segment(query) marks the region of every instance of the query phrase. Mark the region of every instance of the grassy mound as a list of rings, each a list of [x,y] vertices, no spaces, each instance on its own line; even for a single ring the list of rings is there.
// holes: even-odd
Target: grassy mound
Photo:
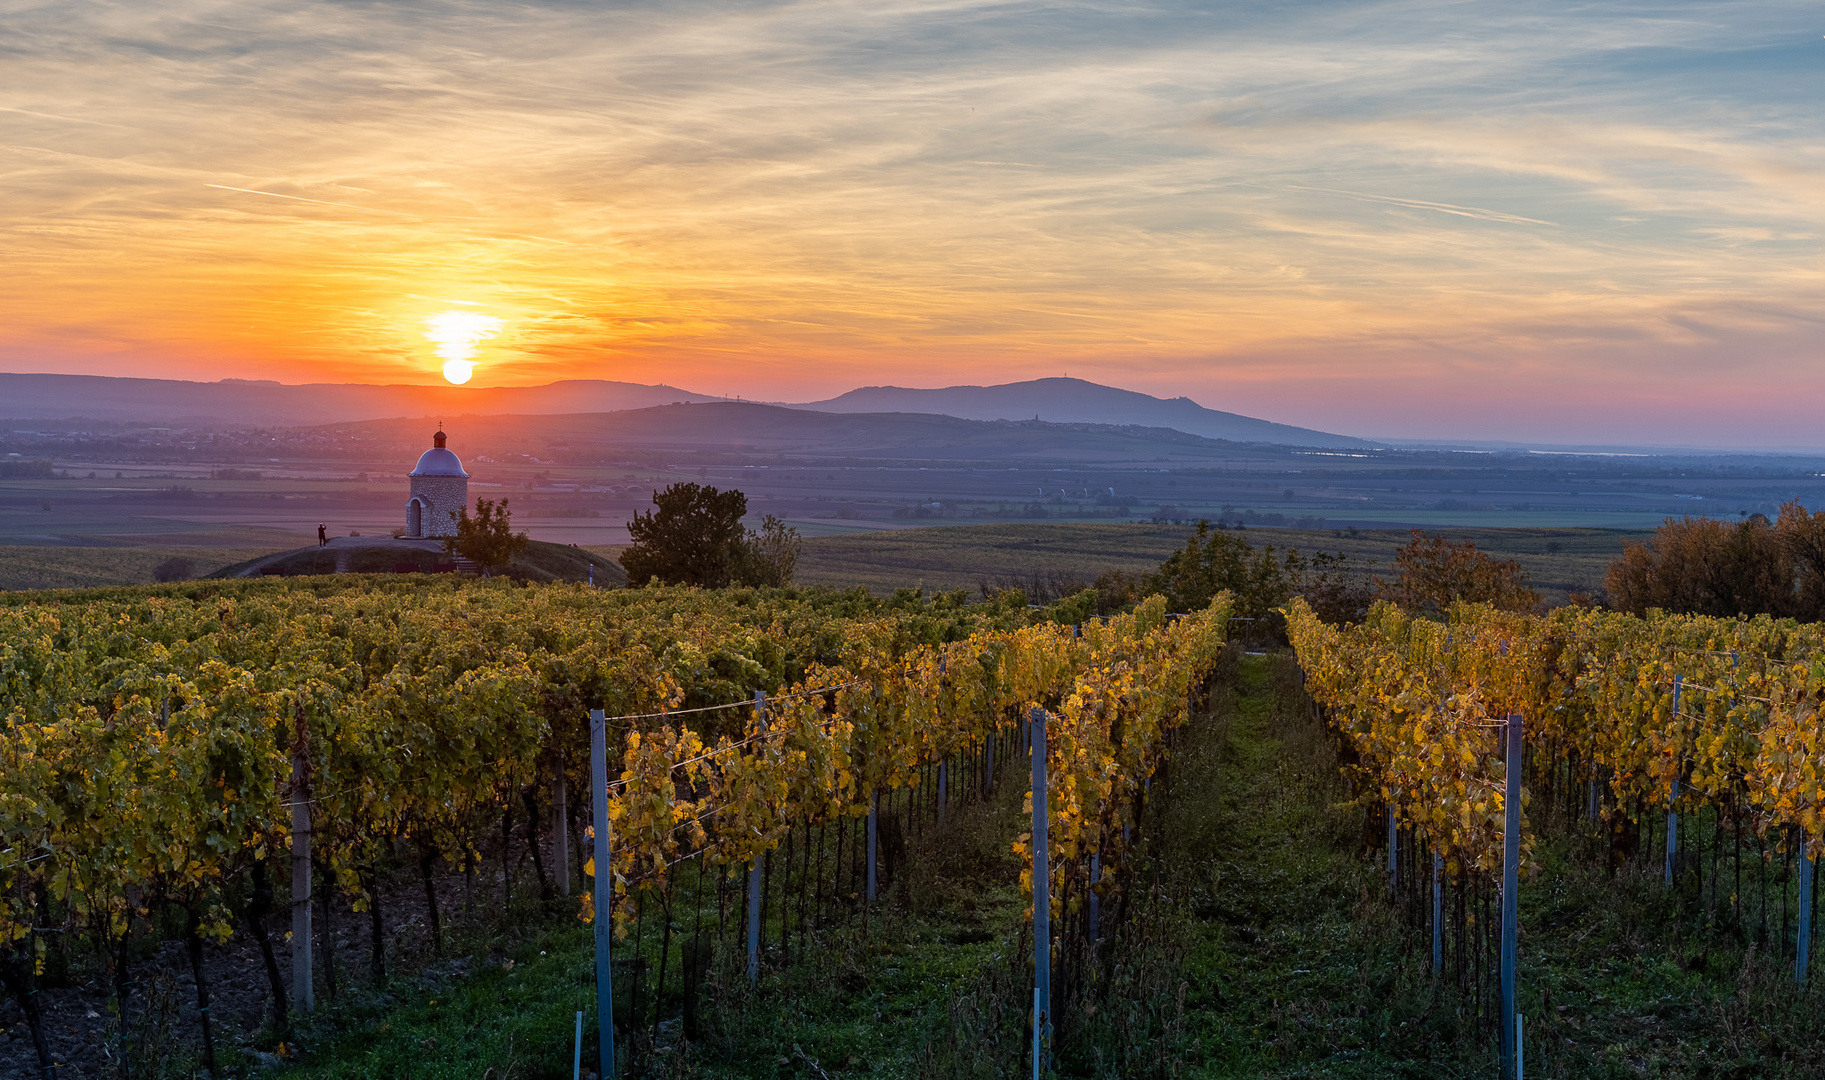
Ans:
[[[523,581],[540,582],[585,582],[593,579],[597,585],[611,587],[625,586],[626,575],[618,563],[584,549],[534,540],[500,575]],[[250,572],[259,573],[269,568],[285,576],[305,576],[337,573],[338,551],[313,547],[277,555],[264,555],[223,567],[209,576],[219,578],[243,576]],[[435,572],[438,565],[449,565],[443,553],[414,548],[377,546],[348,552],[342,561],[350,573]]]
[[[185,580],[199,573],[205,573],[225,558],[241,559],[257,553],[248,549],[186,546],[162,547],[109,547],[0,545],[0,590],[39,590],[151,584],[163,580]]]

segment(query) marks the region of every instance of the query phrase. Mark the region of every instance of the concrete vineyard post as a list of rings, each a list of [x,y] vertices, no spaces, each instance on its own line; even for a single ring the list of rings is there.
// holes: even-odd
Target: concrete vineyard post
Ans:
[[[1043,1044],[1042,1031],[1050,1016],[1050,945],[1047,753],[1046,711],[1035,706],[1030,712],[1029,735],[1032,763],[1032,863],[1036,1009],[1034,1018],[1036,1035],[1036,1069],[1040,1068],[1037,1051]]]
[[[291,752],[291,787],[289,796],[292,832],[291,920],[292,924],[292,1006],[303,1013],[314,1009],[313,975],[311,825],[311,784],[308,754],[308,734],[303,705],[298,703],[295,713],[295,736]]]
[[[615,1076],[611,954],[612,941],[611,908],[613,881],[607,787],[606,719],[604,710],[592,710],[590,724],[593,852],[595,875],[593,890],[595,963],[599,1045],[599,1075],[606,1080]]]
[[[1500,971],[1503,1073],[1511,1080],[1518,1080],[1518,1064],[1516,976],[1518,915],[1518,873],[1520,856],[1523,717],[1518,713],[1508,715],[1506,724],[1505,811],[1501,904],[1501,938]]]

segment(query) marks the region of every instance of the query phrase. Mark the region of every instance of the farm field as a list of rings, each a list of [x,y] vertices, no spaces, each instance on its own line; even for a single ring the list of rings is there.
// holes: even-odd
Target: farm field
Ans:
[[[746,492],[753,516],[772,513],[812,536],[936,525],[1042,523],[1142,523],[1203,518],[1301,530],[1433,528],[1650,529],[1668,516],[1773,514],[1789,499],[1825,506],[1825,460],[1802,455],[1670,452],[1630,456],[1390,449],[1359,453],[1201,440],[1162,430],[1024,423],[988,425],[961,442],[930,439],[939,417],[824,417],[833,427],[816,437],[804,426],[819,414],[724,403],[563,418],[465,417],[451,423],[452,444],[473,474],[473,495],[511,498],[517,522],[537,539],[560,544],[606,545],[626,542],[625,521],[668,484],[687,480]],[[425,447],[434,421],[392,421],[304,428],[154,428],[80,421],[27,431],[0,425],[0,450],[13,467],[0,471],[0,542],[41,546],[108,543],[288,548],[310,540],[319,521],[334,535],[381,534],[404,521],[405,472]]]
[[[1193,528],[1182,525],[1068,523],[1020,523],[1001,525],[964,525],[807,539],[798,577],[804,583],[840,587],[862,585],[879,592],[919,584],[931,589],[966,589],[975,595],[984,584],[1053,591],[1072,582],[1086,584],[1106,570],[1146,573],[1183,545]],[[1493,556],[1518,560],[1549,604],[1563,603],[1569,591],[1593,592],[1602,585],[1605,569],[1629,541],[1645,541],[1650,532],[1588,529],[1499,528],[1437,530],[1454,541],[1469,540]],[[1253,544],[1345,555],[1349,572],[1365,579],[1373,574],[1387,575],[1394,553],[1411,539],[1408,530],[1311,530],[1251,528],[1235,533]]]
[[[807,536],[796,579],[802,584],[837,588],[864,587],[878,594],[920,585],[933,590],[964,589],[976,596],[983,585],[1051,592],[1061,585],[1086,584],[1105,571],[1151,572],[1193,532],[1191,526],[1142,523],[1010,523],[989,525],[945,525]],[[150,544],[101,547],[0,544],[0,589],[44,589],[152,583],[156,567],[172,558],[190,559],[196,576],[206,576],[307,542],[301,537],[283,536],[282,547],[254,547],[244,535],[235,547]],[[1563,602],[1570,591],[1590,592],[1601,586],[1605,568],[1628,541],[1642,541],[1652,533],[1620,530],[1496,528],[1439,530],[1453,540],[1470,540],[1492,555],[1518,560],[1550,604]],[[1236,533],[1253,543],[1345,554],[1349,572],[1362,578],[1387,572],[1393,553],[1411,537],[1406,530],[1315,530],[1251,528]],[[581,548],[604,563],[613,563],[626,545],[598,544]],[[618,563],[607,577],[619,581]]]

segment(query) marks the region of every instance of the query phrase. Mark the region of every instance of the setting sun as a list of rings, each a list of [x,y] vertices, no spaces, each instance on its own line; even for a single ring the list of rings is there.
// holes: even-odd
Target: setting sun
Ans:
[[[469,312],[452,310],[425,318],[426,338],[435,344],[437,353],[444,359],[443,374],[448,382],[460,385],[468,382],[473,375],[474,363],[473,358],[480,344],[496,336],[504,324],[496,317]]]

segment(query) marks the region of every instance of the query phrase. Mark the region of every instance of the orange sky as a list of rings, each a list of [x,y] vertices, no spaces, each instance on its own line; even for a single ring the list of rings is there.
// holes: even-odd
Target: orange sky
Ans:
[[[1365,435],[1813,445],[1824,392],[1825,152],[1815,121],[1825,62],[1816,10],[1799,3],[1669,5],[1645,14],[1570,5],[1384,4],[1134,8],[929,2],[662,6],[174,2],[141,8],[55,2],[0,16],[0,238],[0,369],[304,381],[442,381],[424,319],[454,308],[501,318],[503,331],[479,349],[473,386],[598,376],[773,400],[808,400],[875,383],[929,386],[1069,374],[1288,422]]]

